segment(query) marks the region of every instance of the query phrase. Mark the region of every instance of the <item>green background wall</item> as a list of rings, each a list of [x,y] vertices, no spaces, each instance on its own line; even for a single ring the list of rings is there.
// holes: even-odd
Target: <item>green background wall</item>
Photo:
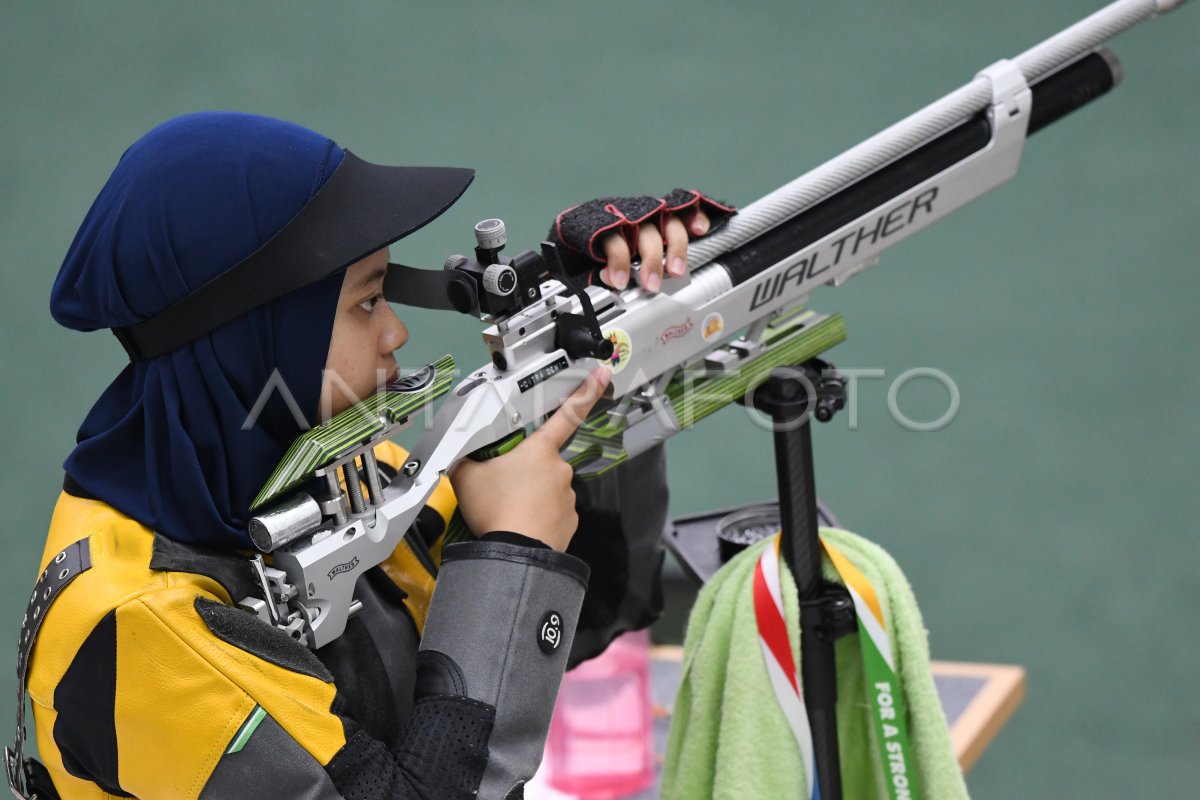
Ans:
[[[1128,70],[1122,89],[1031,139],[1018,179],[886,254],[882,264],[841,289],[817,292],[814,307],[845,312],[851,338],[830,355],[843,367],[886,369],[888,380],[863,383],[856,431],[844,415],[816,433],[819,490],[848,526],[884,544],[907,570],[922,603],[936,658],[1022,663],[1030,670],[1026,703],[969,777],[974,797],[1192,797],[1200,742],[1200,704],[1196,703],[1198,426],[1200,159],[1200,7],[1186,8],[1119,37],[1113,46]],[[408,262],[434,265],[470,244],[470,225],[486,216],[504,216],[514,245],[534,245],[557,209],[602,193],[657,192],[692,184],[742,205],[812,167],[1096,8],[1090,0],[932,3],[697,2],[342,4],[208,2],[36,4],[0,1],[0,369],[0,417],[8,423],[0,493],[5,547],[0,574],[0,666],[13,663],[18,624],[75,426],[124,361],[108,334],[81,335],[56,328],[46,310],[49,286],[79,221],[126,145],[166,117],[198,109],[236,109],[284,117],[324,132],[368,159],[388,163],[471,165],[479,171],[473,189],[446,217],[393,251]],[[671,442],[674,513],[688,513],[773,495],[770,437],[734,408]],[[951,376],[961,391],[961,413],[937,433],[910,433],[888,417],[889,380],[912,367],[935,367]],[[486,356],[472,320],[406,312],[415,335],[399,360],[412,368],[449,349],[469,368]],[[900,395],[901,408],[914,419],[935,419],[946,407],[946,392],[932,382],[915,382]],[[0,734],[14,709],[8,691],[0,692]]]

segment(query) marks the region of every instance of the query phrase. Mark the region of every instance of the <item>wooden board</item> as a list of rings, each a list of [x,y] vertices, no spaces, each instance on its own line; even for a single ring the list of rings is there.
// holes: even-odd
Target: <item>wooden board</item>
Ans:
[[[946,713],[956,757],[964,773],[968,772],[1020,704],[1024,696],[1025,682],[1025,670],[1019,666],[1011,665],[932,661],[932,667],[943,709]],[[969,696],[960,698],[960,689],[971,688]]]

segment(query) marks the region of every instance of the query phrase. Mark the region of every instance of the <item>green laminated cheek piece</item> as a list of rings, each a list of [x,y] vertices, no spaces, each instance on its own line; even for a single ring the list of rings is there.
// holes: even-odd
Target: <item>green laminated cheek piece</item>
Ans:
[[[257,509],[307,480],[317,468],[374,438],[398,428],[448,391],[454,376],[455,364],[453,357],[446,355],[429,365],[388,385],[384,390],[343,411],[328,421],[311,429],[294,441],[251,505],[251,510]]]

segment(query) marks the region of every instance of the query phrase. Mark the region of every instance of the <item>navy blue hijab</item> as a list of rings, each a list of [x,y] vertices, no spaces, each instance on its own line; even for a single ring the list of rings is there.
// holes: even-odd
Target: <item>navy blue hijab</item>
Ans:
[[[165,355],[129,364],[96,402],[79,429],[76,446],[64,464],[67,474],[83,489],[145,525],[178,541],[221,547],[250,547],[246,531],[249,504],[294,438],[314,422],[343,270],[274,300]],[[307,204],[342,161],[343,151],[331,140],[299,126],[268,118],[236,113],[199,113],[170,120],[149,132],[126,151],[82,223],[51,291],[51,312],[59,324],[82,331],[128,326],[148,318],[258,250]],[[268,399],[256,416],[250,413],[264,396]]]

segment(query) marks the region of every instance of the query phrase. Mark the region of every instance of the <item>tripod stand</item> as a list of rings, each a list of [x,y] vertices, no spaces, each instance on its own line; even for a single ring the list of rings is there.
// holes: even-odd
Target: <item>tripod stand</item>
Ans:
[[[814,763],[821,800],[842,800],[836,716],[837,680],[834,653],[835,639],[857,630],[852,600],[844,588],[821,580],[821,547],[818,536],[818,516],[810,422],[813,416],[825,423],[844,405],[844,382],[830,363],[813,358],[799,366],[774,370],[768,379],[741,401],[771,416],[772,422],[782,535],[781,552],[796,581],[800,606],[801,678],[813,740]]]

